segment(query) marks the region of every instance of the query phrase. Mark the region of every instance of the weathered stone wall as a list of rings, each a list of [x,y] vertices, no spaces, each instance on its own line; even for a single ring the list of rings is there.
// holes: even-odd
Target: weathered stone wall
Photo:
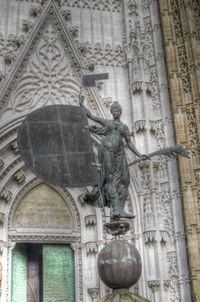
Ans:
[[[96,210],[83,203],[82,195],[87,188],[78,188],[67,190],[56,189],[65,203],[72,220],[71,227],[48,229],[49,222],[38,231],[34,228],[19,226],[15,214],[26,213],[21,208],[25,199],[35,191],[39,195],[39,181],[25,166],[19,155],[16,141],[17,129],[27,114],[39,107],[54,104],[67,104],[76,105],[84,70],[78,68],[80,63],[82,67],[88,67],[88,73],[109,72],[109,81],[97,82],[97,89],[85,89],[86,104],[95,115],[110,118],[109,108],[112,101],[118,99],[123,108],[122,120],[134,133],[133,142],[142,153],[149,153],[161,148],[174,145],[173,125],[168,90],[168,84],[165,68],[165,56],[162,43],[162,38],[157,1],[131,0],[127,1],[113,0],[102,0],[45,1],[43,6],[40,1],[22,0],[1,0],[2,6],[0,13],[1,50],[0,57],[1,85],[0,94],[1,120],[1,146],[0,151],[1,187],[0,191],[1,225],[0,233],[2,240],[3,286],[2,301],[10,302],[10,282],[9,282],[12,248],[16,242],[59,242],[71,244],[75,251],[76,279],[76,301],[85,300],[95,302],[110,291],[99,280],[96,267],[97,252],[112,239],[103,232],[103,224],[106,220],[100,209]],[[190,302],[191,298],[187,262],[181,200],[176,159],[157,157],[130,168],[131,181],[126,211],[136,215],[130,231],[125,237],[127,241],[135,243],[141,255],[143,266],[142,274],[138,284],[131,290],[156,302]],[[100,139],[93,135],[94,150],[96,154]],[[134,161],[135,156],[126,148],[128,162]],[[110,216],[110,211],[106,209],[106,214]],[[43,208],[49,204],[43,203]],[[21,220],[26,222],[26,217]]]
[[[187,148],[191,155],[191,160],[187,161],[179,157],[179,167],[181,183],[181,188],[185,222],[185,227],[187,239],[187,247],[193,293],[193,301],[200,301],[200,201],[200,4],[198,0],[194,1],[170,0],[159,0],[160,10],[160,14],[162,22],[164,41],[170,88],[170,92],[176,139],[177,143]]]

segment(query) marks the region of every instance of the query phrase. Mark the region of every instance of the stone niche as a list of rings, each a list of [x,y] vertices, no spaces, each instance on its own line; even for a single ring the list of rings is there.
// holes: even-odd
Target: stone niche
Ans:
[[[39,229],[74,229],[74,224],[71,212],[64,199],[60,196],[58,192],[48,185],[44,183],[41,183],[28,192],[23,198],[19,204],[16,210],[13,218],[12,229],[31,229]]]

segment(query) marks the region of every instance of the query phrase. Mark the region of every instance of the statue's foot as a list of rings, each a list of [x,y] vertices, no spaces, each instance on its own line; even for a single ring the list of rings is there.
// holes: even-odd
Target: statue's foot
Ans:
[[[129,214],[124,211],[120,212],[120,217],[132,219],[133,218],[135,218],[135,215],[133,215]]]

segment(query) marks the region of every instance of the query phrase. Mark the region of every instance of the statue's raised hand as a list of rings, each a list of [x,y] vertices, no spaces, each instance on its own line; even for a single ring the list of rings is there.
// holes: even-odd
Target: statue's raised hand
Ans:
[[[82,108],[83,104],[85,97],[83,95],[79,94],[79,104]]]

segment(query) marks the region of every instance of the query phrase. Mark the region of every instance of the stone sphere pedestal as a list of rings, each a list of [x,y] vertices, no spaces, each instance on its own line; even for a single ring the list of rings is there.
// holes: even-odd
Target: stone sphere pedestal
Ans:
[[[98,256],[98,271],[100,279],[109,287],[113,289],[113,293],[101,299],[99,302],[150,302],[150,301],[138,295],[129,292],[129,288],[133,286],[140,278],[142,265],[140,256],[138,251],[135,246],[123,240],[118,239],[120,235],[124,235],[129,229],[130,222],[125,221],[122,222],[118,221],[116,222],[106,223],[103,228],[110,234],[114,235],[118,238],[112,241],[102,249]]]

